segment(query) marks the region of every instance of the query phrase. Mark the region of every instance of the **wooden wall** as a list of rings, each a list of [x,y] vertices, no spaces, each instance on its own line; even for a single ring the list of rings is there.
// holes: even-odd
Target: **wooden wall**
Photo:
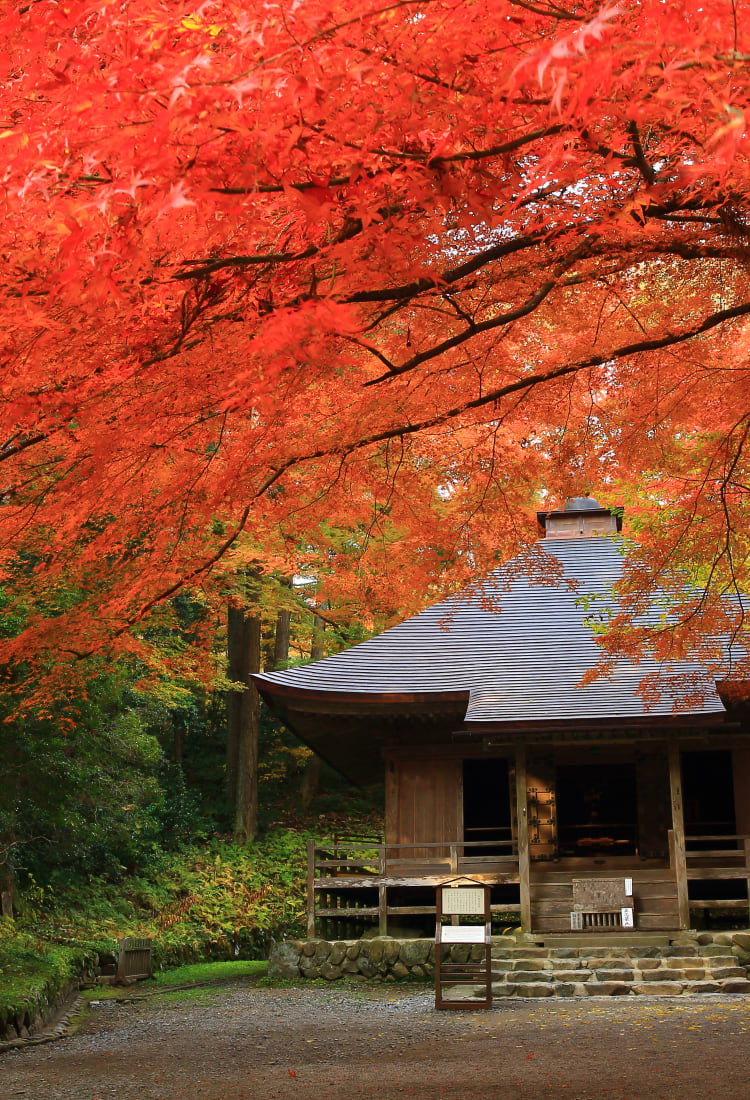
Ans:
[[[636,930],[653,931],[679,928],[677,890],[673,875],[669,868],[659,869],[641,868],[634,859],[632,868],[605,866],[594,871],[556,869],[554,864],[538,864],[534,867],[530,889],[532,914],[532,927],[535,932],[570,932],[570,912],[573,906],[572,878],[588,877],[618,878],[626,874],[633,878],[634,905],[636,913]]]
[[[386,843],[450,842],[461,838],[463,830],[462,815],[462,762],[461,758],[422,757],[386,759]],[[418,858],[437,853],[418,850],[408,855]]]

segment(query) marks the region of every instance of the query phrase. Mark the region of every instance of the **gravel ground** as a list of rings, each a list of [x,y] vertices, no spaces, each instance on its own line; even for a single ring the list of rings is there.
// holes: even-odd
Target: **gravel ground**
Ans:
[[[750,998],[721,996],[651,1001],[615,998],[584,1001],[507,1001],[488,1012],[435,1012],[432,993],[381,986],[370,988],[321,987],[261,989],[240,982],[207,991],[143,997],[127,1002],[97,1001],[76,1035],[58,1042],[0,1055],[0,1098],[8,1100],[243,1100],[298,1097],[349,1100],[406,1095],[447,1100],[466,1098],[623,1097],[672,1098],[712,1097],[747,1100]]]

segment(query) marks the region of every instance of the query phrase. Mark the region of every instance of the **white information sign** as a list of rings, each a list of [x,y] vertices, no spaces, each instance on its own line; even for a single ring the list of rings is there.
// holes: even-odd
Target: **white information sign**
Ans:
[[[445,943],[485,943],[485,930],[483,925],[466,926],[441,926],[440,935],[440,942]]]
[[[632,908],[623,907],[621,910],[621,919],[623,928],[634,928],[634,917]]]
[[[632,897],[633,893],[633,882],[632,878],[625,878],[624,882],[625,882],[624,892],[626,897]]]
[[[447,915],[469,914],[474,915],[484,915],[484,887],[450,887],[442,889],[442,912]]]

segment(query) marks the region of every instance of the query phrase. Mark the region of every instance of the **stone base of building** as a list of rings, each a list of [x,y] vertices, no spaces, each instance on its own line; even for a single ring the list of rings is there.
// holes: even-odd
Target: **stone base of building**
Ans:
[[[269,958],[269,977],[285,979],[300,978],[323,978],[331,981],[339,979],[379,981],[432,980],[434,973],[435,944],[433,939],[380,937],[365,939],[332,941],[321,939],[302,941],[286,941],[275,946]],[[461,962],[483,958],[484,948],[480,945],[457,944],[452,946],[452,961]]]
[[[624,995],[670,996],[705,993],[750,994],[750,931],[715,932],[703,931],[660,937],[646,937],[605,934],[542,937],[520,933],[492,938],[493,996],[498,997],[578,997]],[[282,942],[273,949],[269,962],[269,976],[276,979],[322,978],[331,981],[342,979],[380,982],[431,981],[434,977],[434,940],[380,937],[371,939],[331,941],[320,939]],[[443,946],[445,961],[460,963],[481,961],[484,951],[483,945],[456,944]],[[471,990],[458,987],[455,993],[462,997],[471,996]]]

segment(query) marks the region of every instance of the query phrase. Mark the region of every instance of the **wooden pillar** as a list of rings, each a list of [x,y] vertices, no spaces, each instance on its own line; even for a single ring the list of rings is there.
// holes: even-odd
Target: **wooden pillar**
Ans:
[[[685,841],[681,769],[679,743],[670,740],[668,749],[673,841],[673,866],[676,879],[679,922],[680,929],[687,929],[690,925]]]
[[[378,888],[379,893],[378,932],[379,936],[387,936],[387,886],[381,883]]]
[[[516,781],[516,795],[518,834],[518,854],[521,918],[521,923],[524,931],[531,931],[530,871],[527,790],[526,745],[518,745],[516,749],[515,767]]]
[[[750,837],[750,749],[735,748],[732,753],[736,831],[741,836]],[[750,908],[750,839],[745,839],[740,848],[744,846],[747,877],[748,904]]]
[[[388,755],[385,761],[385,839],[386,844],[397,844],[403,839],[400,835],[399,804],[400,761]],[[386,870],[387,851],[379,873],[384,874]],[[391,857],[395,859],[396,853],[391,853]]]
[[[307,845],[307,936],[311,939],[315,938],[315,891],[314,887],[315,871],[315,842],[314,838],[308,838]]]

